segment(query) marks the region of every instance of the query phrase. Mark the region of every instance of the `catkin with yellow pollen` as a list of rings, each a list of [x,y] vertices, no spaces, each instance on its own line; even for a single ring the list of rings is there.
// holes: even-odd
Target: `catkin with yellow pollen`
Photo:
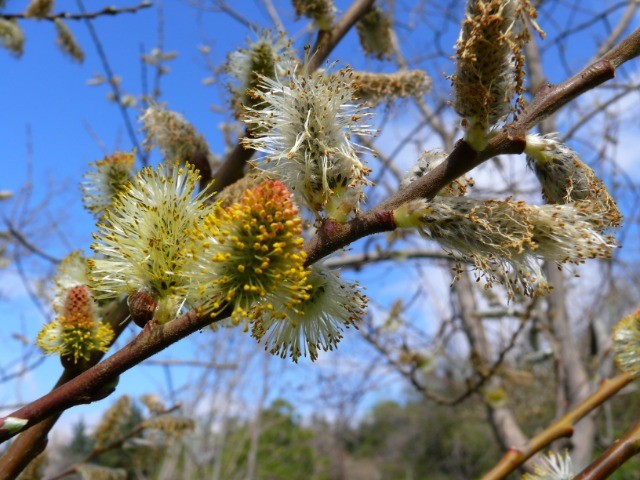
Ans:
[[[56,45],[60,48],[62,52],[68,55],[72,59],[79,63],[83,63],[85,55],[83,50],[76,40],[71,30],[64,21],[56,17],[54,20],[57,36],[56,41]]]
[[[298,17],[305,17],[314,20],[319,30],[329,30],[334,18],[335,8],[332,0],[292,0],[293,6]]]
[[[613,336],[615,357],[614,358],[615,362],[621,370],[632,373],[635,377],[640,376],[640,309],[637,310],[620,320],[613,330]]]
[[[421,154],[417,162],[407,173],[401,183],[400,187],[405,188],[415,181],[431,172],[438,166],[444,162],[448,156],[445,152],[434,150],[428,150]],[[463,175],[440,190],[437,194],[439,196],[450,196],[454,197],[461,196],[465,196],[468,188],[474,186],[474,179]]]
[[[19,23],[14,19],[9,20],[0,18],[0,45],[11,53],[16,57],[22,56],[24,49],[25,35]]]
[[[79,250],[71,253],[60,265],[56,278],[56,294],[53,304],[55,310],[58,315],[55,319],[43,327],[39,333],[36,341],[37,345],[47,353],[70,357],[75,364],[82,360],[88,360],[92,351],[107,351],[115,334],[109,324],[101,322],[99,318],[99,309],[87,285],[87,264]]]
[[[204,136],[198,132],[194,126],[178,113],[153,105],[148,108],[140,118],[145,134],[144,146],[149,151],[156,145],[162,152],[165,162],[169,165],[191,163],[199,167],[199,163],[207,162],[210,168],[214,168],[217,162],[210,150]]]
[[[575,477],[573,469],[571,457],[567,450],[563,454],[550,451],[534,462],[532,473],[527,473],[522,476],[521,480],[562,480],[566,479],[569,480]]]
[[[133,152],[117,152],[105,157],[101,160],[90,164],[91,170],[84,175],[84,180],[81,185],[83,194],[82,200],[85,208],[91,212],[99,220],[111,205],[119,193],[123,190],[124,186],[132,180],[135,157]]]
[[[298,304],[307,298],[307,272],[303,266],[307,256],[303,250],[302,223],[288,189],[279,181],[266,181],[254,188],[247,190],[241,200],[225,208],[217,205],[215,211],[207,216],[199,227],[190,233],[200,246],[193,252],[198,264],[198,270],[193,277],[198,285],[197,294],[202,300],[202,309],[214,314],[227,305],[233,305],[232,321],[236,323],[255,320],[265,310],[273,310],[275,303],[295,310]]]
[[[257,93],[262,89],[262,78],[274,78],[286,75],[293,67],[294,62],[289,41],[284,35],[275,36],[265,30],[259,36],[257,40],[249,44],[247,48],[237,50],[229,54],[226,66],[226,70],[231,80],[227,85],[231,95],[231,105],[237,118],[242,118],[245,114],[245,108],[262,109],[262,100]]]
[[[141,170],[132,182],[126,185],[106,212],[94,236],[92,247],[97,256],[89,260],[91,285],[98,299],[118,298],[143,292],[157,302],[153,318],[160,323],[165,323],[176,317],[185,305],[191,305],[190,293],[194,266],[191,254],[195,246],[186,232],[198,225],[211,209],[207,202],[208,192],[195,193],[200,178],[189,164],[185,166],[160,164],[156,169],[148,167]]]
[[[344,69],[329,75],[321,72],[311,73],[305,67],[292,73],[287,83],[277,79],[263,78],[258,95],[263,102],[262,109],[247,109],[246,123],[254,133],[252,138],[242,139],[245,145],[266,154],[265,158],[257,161],[256,165],[283,182],[291,190],[298,204],[306,206],[320,219],[323,215],[342,223],[358,210],[359,203],[364,199],[363,187],[370,183],[366,177],[370,170],[365,165],[359,155],[366,150],[353,141],[357,135],[371,135],[374,130],[364,122],[371,114],[366,107],[355,102],[355,87],[350,69]]]
[[[360,43],[366,55],[382,60],[391,58],[393,47],[391,35],[391,22],[383,10],[374,3],[369,10],[356,24],[356,29],[359,37]]]
[[[258,320],[253,324],[252,335],[265,345],[265,350],[282,358],[289,356],[296,363],[300,356],[308,356],[312,361],[316,360],[320,351],[333,350],[342,337],[343,330],[352,326],[357,328],[359,322],[364,316],[366,309],[366,297],[360,293],[357,283],[349,283],[340,278],[338,274],[320,265],[314,265],[310,271],[308,281],[310,287],[304,300],[293,309],[278,305],[274,309],[264,310]]]
[[[413,96],[420,97],[430,90],[432,83],[431,78],[423,70],[402,70],[392,73],[375,73],[363,71],[354,71],[352,74],[356,97],[370,106],[375,106],[386,101],[391,101],[401,98],[407,98]]]

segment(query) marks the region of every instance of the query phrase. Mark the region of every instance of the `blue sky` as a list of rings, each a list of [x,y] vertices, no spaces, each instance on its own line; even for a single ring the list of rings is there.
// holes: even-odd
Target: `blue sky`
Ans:
[[[36,215],[24,223],[25,232],[48,253],[61,258],[73,248],[88,248],[93,219],[81,207],[78,182],[90,162],[98,160],[107,152],[132,148],[119,111],[107,98],[108,85],[88,87],[87,80],[104,71],[84,24],[80,22],[68,23],[87,56],[83,65],[78,65],[63,55],[55,45],[54,27],[49,22],[22,22],[27,39],[24,54],[19,60],[0,50],[0,143],[2,150],[0,157],[0,190],[14,190],[19,201],[0,204],[2,217],[15,218],[24,198],[19,193],[29,179],[34,192],[29,203],[33,207],[45,202]],[[222,153],[224,146],[218,125],[230,119],[210,107],[226,107],[223,84],[204,86],[202,80],[211,75],[199,46],[209,45],[211,63],[220,67],[229,52],[254,35],[241,24],[225,15],[199,11],[181,0],[164,0],[164,50],[179,52],[179,56],[168,64],[172,71],[161,80],[162,98],[170,109],[180,112],[204,134],[214,152]],[[101,18],[94,22],[114,73],[122,77],[121,87],[124,93],[139,95],[142,91],[141,51],[148,53],[158,45],[158,9],[150,8],[137,13]],[[46,319],[33,305],[18,281],[15,270],[0,272],[0,316],[7,332],[17,332],[32,338]],[[0,387],[0,404],[26,400],[47,390],[59,371],[56,359],[49,359],[20,385],[6,384]],[[392,300],[407,280],[405,270],[385,266],[365,273],[362,283],[368,284],[368,292],[384,305]],[[401,2],[399,35],[405,42],[407,56],[427,55],[436,48],[425,43],[428,36],[410,29],[419,18],[439,29],[437,21],[426,18],[408,2],[406,8]],[[144,375],[131,374],[122,379],[121,390],[136,394],[166,386],[166,379],[161,371],[151,374],[151,367],[143,367]],[[377,143],[388,152],[415,120],[415,111],[410,106],[392,115],[392,123]],[[389,64],[362,59],[355,34],[350,32],[332,58],[340,58],[361,68],[388,70]],[[592,54],[594,41],[603,34],[599,32],[570,39],[573,66],[582,65]],[[260,2],[248,0],[232,3],[252,21],[265,26],[272,26]],[[301,46],[306,37],[304,21],[295,21],[286,1],[274,2]],[[0,338],[0,364],[19,355],[22,347],[18,341],[3,334]],[[564,78],[561,62],[551,56],[547,71],[552,82]],[[443,30],[440,47],[450,52],[457,33],[454,28]],[[190,344],[175,346],[164,354],[171,357],[191,355]],[[638,181],[634,152],[626,152],[624,159],[630,174]],[[408,167],[419,149],[410,144],[404,151],[403,166]],[[452,73],[446,60],[439,57],[432,73]],[[6,11],[22,11],[27,1],[9,0]],[[58,1],[57,9],[75,11],[75,2]],[[100,9],[110,3],[86,0],[88,10]],[[53,234],[40,231],[53,219],[58,230]],[[439,88],[445,89],[449,83],[441,76],[436,79]],[[129,109],[129,115],[136,129],[137,109]],[[396,386],[390,390],[394,395],[402,389]],[[150,83],[154,71],[147,67]],[[343,9],[349,2],[336,2]],[[185,379],[177,372],[177,383]],[[290,375],[295,376],[294,369],[287,369]],[[637,244],[630,248],[638,254]]]

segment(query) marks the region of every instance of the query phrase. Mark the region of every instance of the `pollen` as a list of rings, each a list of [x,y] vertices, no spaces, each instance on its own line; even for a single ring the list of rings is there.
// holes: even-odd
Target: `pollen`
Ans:
[[[222,298],[234,305],[232,316],[234,323],[242,321],[253,321],[266,306],[277,302],[301,303],[303,297],[299,294],[307,287],[307,273],[304,267],[305,256],[299,239],[302,232],[302,223],[289,191],[281,181],[266,181],[246,191],[240,201],[223,208],[220,204],[203,221],[197,236],[203,236],[216,252],[211,256],[204,247],[203,253],[198,259],[203,274],[198,276],[197,283],[207,285],[202,294],[206,297],[202,300],[212,308],[220,308]]]

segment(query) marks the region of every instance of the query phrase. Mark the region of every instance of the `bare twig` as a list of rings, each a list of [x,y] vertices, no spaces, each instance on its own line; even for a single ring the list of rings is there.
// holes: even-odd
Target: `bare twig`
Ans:
[[[134,13],[152,6],[152,2],[148,1],[142,1],[139,5],[131,7],[121,7],[109,6],[94,12],[87,12],[83,9],[81,13],[60,12],[44,16],[34,17],[25,16],[25,13],[17,13],[13,14],[7,13],[0,13],[0,17],[7,20],[16,19],[44,20],[53,22],[57,19],[64,20],[89,20],[104,16],[113,16],[126,13]]]
[[[315,44],[311,51],[312,55],[309,64],[310,71],[314,71],[321,66],[336,46],[351,28],[371,7],[375,0],[355,0],[348,9],[336,23],[331,30],[322,30],[318,32],[318,36]]]
[[[608,478],[624,463],[631,458],[640,453],[640,421],[629,429],[626,434],[613,443],[601,456],[582,472],[573,478],[573,480],[600,480]]]
[[[155,366],[157,365],[162,366],[177,366],[194,367],[217,369],[235,369],[239,365],[231,363],[223,363],[211,361],[184,360],[180,359],[159,359],[157,360],[150,360],[145,362],[144,365]]]
[[[131,120],[127,109],[123,103],[120,89],[110,65],[108,58],[98,35],[91,21],[91,17],[82,18],[86,25],[105,71],[107,80],[112,90],[114,100],[117,104],[125,125],[126,130],[132,145],[135,147],[136,153],[143,166],[147,164],[148,160],[141,149]],[[82,0],[75,0],[78,7],[83,14],[87,15],[86,9]]]
[[[617,377],[604,381],[597,390],[584,401],[578,405],[561,418],[553,423],[543,431],[530,440],[526,445],[519,449],[513,448],[507,451],[500,461],[486,474],[482,478],[482,480],[496,480],[503,479],[535,454],[543,449],[553,441],[563,437],[569,437],[573,434],[574,424],[579,420],[593,411],[603,403],[612,397],[624,387],[635,379],[632,374],[624,373]],[[591,478],[606,478],[604,477],[587,477]]]
[[[274,25],[278,31],[282,32],[286,31],[276,9],[271,1],[272,0],[263,0],[266,9]]]
[[[9,220],[5,218],[4,221],[11,236],[29,251],[51,263],[55,264],[59,264],[61,260],[43,251],[39,248],[32,244],[21,232],[17,230]]]
[[[258,26],[251,22],[238,12],[232,8],[228,6],[226,2],[222,0],[209,0],[219,8],[219,10],[227,14],[232,18],[251,30],[257,31]]]
[[[620,18],[617,24],[610,34],[599,47],[594,60],[600,57],[616,45],[616,43],[625,32],[633,20],[637,11],[640,6],[640,1],[636,0],[629,1],[629,3],[625,11]]]
[[[613,96],[603,103],[597,105],[590,111],[582,115],[579,120],[575,122],[567,132],[563,133],[562,138],[563,141],[573,137],[578,130],[600,113],[606,111],[611,106],[626,96],[632,93],[636,93],[638,90],[638,84],[632,84],[617,94]]]

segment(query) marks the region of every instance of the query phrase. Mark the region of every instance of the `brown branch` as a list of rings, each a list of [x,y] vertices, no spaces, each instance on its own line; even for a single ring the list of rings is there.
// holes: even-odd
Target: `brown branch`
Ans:
[[[405,189],[401,190],[378,206],[344,225],[328,224],[323,225],[318,234],[307,244],[308,263],[312,263],[334,251],[347,245],[363,236],[393,229],[393,222],[389,221],[390,211],[408,201],[421,198],[431,199],[441,189],[449,183],[487,160],[501,154],[520,154],[525,148],[524,136],[526,132],[581,94],[597,86],[614,77],[616,67],[640,54],[640,27],[597,62],[588,66],[569,79],[555,86],[548,84],[539,89],[532,102],[519,118],[489,140],[487,147],[481,152],[475,152],[465,141],[459,141],[445,161],[427,175],[412,183]]]
[[[46,448],[48,441],[48,435],[60,416],[61,412],[51,416],[20,435],[9,447],[0,458],[0,480],[10,480],[16,478],[32,460]],[[113,341],[121,334],[127,324],[126,319],[129,315],[129,310],[126,302],[122,302],[109,314],[105,315],[105,319],[112,327],[115,333]],[[81,370],[70,366],[64,369],[52,391],[79,375]],[[98,363],[104,354],[100,352],[94,352],[90,361],[82,366],[86,369]]]
[[[243,177],[243,170],[249,160],[254,154],[255,150],[246,148],[238,142],[233,149],[229,152],[216,171],[209,180],[209,184],[212,184],[215,191],[221,191],[226,187],[232,184]],[[245,137],[250,133],[245,131]]]
[[[525,131],[555,112],[573,98],[611,78],[615,67],[636,56],[640,50],[640,29],[635,31],[601,60],[556,87],[548,86],[539,92],[529,108],[521,117],[502,132],[492,137],[486,150],[478,153],[474,151],[464,142],[459,142],[446,161],[429,174],[394,195],[377,207],[344,225],[329,220],[322,225],[317,236],[309,242],[306,248],[310,264],[360,238],[378,232],[392,230],[395,226],[392,210],[406,201],[420,197],[431,198],[448,183],[491,157],[505,153],[520,153],[524,148],[523,135]],[[195,311],[191,311],[164,325],[157,325],[150,321],[133,341],[110,357],[26,406],[12,413],[8,417],[27,420],[24,430],[75,405],[94,401],[105,394],[104,387],[115,381],[118,376],[149,357],[188,335],[229,314],[228,310],[215,317],[199,317]],[[17,433],[0,427],[0,443],[12,437]],[[357,2],[353,5],[361,5],[367,2]]]
[[[555,86],[548,84],[543,85],[538,91],[531,104],[520,118],[515,122],[516,126],[521,128],[526,132],[568,103],[583,93],[594,88],[607,80],[614,78],[616,66],[610,60],[603,58],[590,65],[567,80]],[[640,39],[635,40],[640,44]]]
[[[624,436],[616,441],[595,461],[579,474],[572,480],[600,480],[609,478],[611,474],[620,468],[621,465],[634,456],[640,453],[640,422],[638,422],[627,431]]]
[[[56,19],[67,20],[89,20],[104,16],[112,16],[127,13],[135,13],[141,10],[151,7],[153,4],[149,1],[144,1],[137,6],[129,7],[121,7],[121,8],[110,6],[106,7],[101,10],[93,12],[71,13],[65,12],[61,12],[38,17],[28,16],[24,13],[17,13],[13,14],[5,13],[0,13],[0,18],[8,20],[16,19],[17,20],[23,19],[36,20],[55,21]]]
[[[535,454],[543,449],[553,441],[563,437],[571,437],[574,430],[574,424],[612,397],[624,387],[636,379],[629,373],[624,373],[609,380],[605,380],[595,392],[561,418],[553,423],[543,431],[534,437],[523,448],[510,448],[502,458],[488,473],[483,476],[481,480],[498,480],[503,479]],[[604,477],[587,477],[591,478],[606,478]]]
[[[19,432],[2,427],[8,417],[29,420],[21,430],[25,431],[52,415],[56,415],[73,406],[90,403],[103,398],[114,391],[118,376],[144,360],[161,351],[181,339],[230,314],[229,308],[213,318],[209,316],[200,316],[193,310],[164,325],[159,325],[150,321],[133,341],[100,363],[83,372],[66,383],[60,385],[49,393],[0,420],[0,442],[5,441]]]
[[[608,60],[614,69],[617,68],[627,61],[640,56],[640,28],[637,28],[628,36],[603,56],[603,59]]]
[[[317,40],[311,51],[312,55],[309,64],[310,71],[314,71],[322,65],[332,51],[356,22],[370,9],[375,0],[355,0],[330,31],[319,31]]]

